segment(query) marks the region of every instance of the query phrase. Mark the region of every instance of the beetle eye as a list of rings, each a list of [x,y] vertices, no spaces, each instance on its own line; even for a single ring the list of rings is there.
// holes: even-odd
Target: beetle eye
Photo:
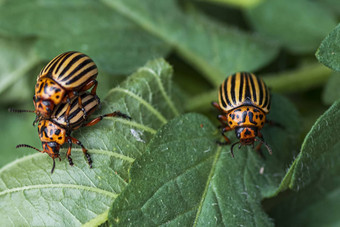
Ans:
[[[241,135],[242,132],[244,128],[242,127],[238,128],[237,129],[236,127],[235,132],[237,139],[240,139]]]

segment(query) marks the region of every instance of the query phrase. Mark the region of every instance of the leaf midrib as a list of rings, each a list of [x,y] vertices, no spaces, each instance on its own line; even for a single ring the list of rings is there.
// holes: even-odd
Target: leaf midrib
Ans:
[[[202,198],[199,204],[196,215],[193,225],[194,227],[197,226],[198,219],[202,210],[205,199],[211,182],[213,176],[215,172],[216,166],[222,151],[222,147],[220,145],[217,149],[214,160],[212,164],[212,167],[207,180],[204,191],[202,195]]]
[[[7,194],[24,191],[38,189],[61,189],[65,188],[70,189],[75,189],[80,190],[89,191],[100,194],[110,197],[114,199],[118,196],[116,193],[114,193],[101,189],[98,188],[81,185],[71,184],[39,184],[35,185],[32,185],[14,188],[4,190],[0,192],[0,196],[3,196]]]

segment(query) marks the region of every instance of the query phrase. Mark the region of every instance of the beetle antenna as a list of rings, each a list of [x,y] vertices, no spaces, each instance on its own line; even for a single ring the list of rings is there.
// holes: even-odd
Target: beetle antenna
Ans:
[[[234,156],[233,149],[236,144],[240,143],[239,140],[237,143],[236,141],[233,145],[232,143],[231,150],[231,154],[234,159]]]
[[[36,150],[40,152],[42,152],[42,151],[32,146],[25,144],[20,144],[16,146],[17,147],[15,148],[26,147]]]
[[[272,155],[272,149],[271,148],[263,139],[259,138],[255,138],[255,141],[258,141],[266,146],[267,149],[269,154]]]
[[[33,110],[25,110],[17,109],[9,108],[8,111],[11,112],[21,113],[26,112],[30,112],[34,113],[37,111]]]

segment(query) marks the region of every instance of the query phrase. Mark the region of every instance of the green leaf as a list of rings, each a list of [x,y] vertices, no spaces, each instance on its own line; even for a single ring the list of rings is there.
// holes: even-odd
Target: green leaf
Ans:
[[[286,48],[295,53],[309,53],[314,51],[318,46],[321,41],[337,23],[336,17],[318,3],[319,2],[304,0],[271,0],[269,1],[265,1],[257,6],[248,10],[247,14],[249,21],[256,30],[281,43]]]
[[[213,84],[217,86],[225,79],[225,75],[240,71],[253,71],[266,64],[276,56],[277,52],[277,48],[268,41],[256,36],[242,32],[234,28],[224,26],[208,18],[196,10],[192,6],[186,9],[180,8],[177,1],[173,0],[168,0],[158,1],[156,5],[154,0],[101,0],[105,3],[113,10],[139,25],[141,29],[146,31],[168,44],[182,57],[200,71],[204,73],[207,79]]]
[[[340,190],[340,179],[339,175],[340,169],[339,163],[340,159],[338,154],[340,149],[340,125],[339,121],[340,111],[340,101],[337,101],[319,118],[306,137],[302,146],[301,152],[290,169],[286,178],[290,188],[300,191],[298,193],[292,192],[285,197],[283,201],[270,212],[271,216],[277,220],[278,226],[335,226],[339,225],[340,221],[339,215],[335,211],[339,210],[340,198],[339,194]]]
[[[322,95],[322,99],[324,103],[330,105],[334,103],[335,101],[340,99],[340,88],[339,90],[340,84],[340,73],[333,73],[327,82]]]
[[[322,41],[320,46],[316,53],[316,56],[319,61],[330,68],[336,71],[340,71],[340,25],[339,23],[331,33]]]
[[[93,160],[93,169],[89,168],[83,156],[81,149],[74,145],[72,151],[72,157],[75,165],[71,167],[65,157],[65,148],[61,152],[62,161],[56,163],[55,173],[50,174],[52,161],[46,154],[36,153],[24,157],[6,165],[0,171],[0,197],[1,201],[0,226],[14,225],[19,226],[29,225],[36,226],[49,226],[53,225],[72,226],[78,226],[85,223],[99,224],[107,221],[107,211],[113,201],[128,183],[128,170],[134,159],[144,153],[146,146],[157,130],[170,119],[178,115],[180,111],[178,103],[178,93],[173,92],[171,81],[172,68],[164,60],[160,59],[150,62],[141,68],[118,87],[111,90],[108,95],[102,103],[103,108],[97,115],[118,110],[131,116],[131,121],[119,118],[106,118],[97,125],[77,130],[72,136],[79,139],[89,151]],[[19,137],[16,143],[20,143]],[[31,122],[25,123],[31,125]]]
[[[30,1],[20,0],[10,1],[6,1],[0,5],[0,34],[17,37],[37,37],[37,42],[35,46],[35,50],[39,56],[47,61],[51,60],[55,56],[65,51],[76,50],[84,52],[93,58],[100,69],[112,73],[130,73],[143,64],[149,59],[166,55],[170,48],[163,42],[144,31],[132,22],[112,10],[97,2],[89,0],[80,0],[72,1],[64,0],[44,1],[34,0]]]
[[[28,89],[28,85],[34,86],[34,84],[29,82],[32,78],[28,77],[27,75],[30,70],[37,65],[39,61],[38,57],[33,53],[32,49],[34,42],[33,40],[17,39],[11,39],[0,37],[0,81],[1,79],[0,88],[0,93],[1,97],[0,100],[3,104],[5,102],[9,103],[20,100],[26,99],[27,96],[33,96],[33,92],[31,93],[29,92],[33,89]],[[20,92],[17,92],[19,88]]]
[[[230,146],[221,147],[216,145],[215,141],[221,137],[216,128],[207,118],[195,113],[186,114],[174,119],[160,129],[148,145],[146,154],[136,159],[130,171],[131,175],[131,182],[114,202],[109,214],[109,222],[115,226],[154,226],[163,225],[186,226],[214,226],[219,225],[242,226],[273,226],[272,222],[262,209],[260,201],[274,192],[285,174],[285,170],[292,158],[292,151],[296,148],[295,144],[297,139],[296,135],[299,126],[296,111],[287,100],[279,96],[274,96],[272,111],[269,117],[285,126],[286,130],[276,127],[265,127],[263,132],[267,142],[272,146],[273,152],[272,156],[265,154],[267,160],[263,160],[250,146],[235,150],[235,159],[230,156]]]
[[[303,142],[301,150],[290,171],[293,171],[289,187],[297,190],[306,186],[318,178],[320,174],[327,173],[327,169],[335,168],[338,150],[333,148],[338,144],[340,137],[340,124],[339,120],[340,112],[340,101],[337,101],[317,120]]]

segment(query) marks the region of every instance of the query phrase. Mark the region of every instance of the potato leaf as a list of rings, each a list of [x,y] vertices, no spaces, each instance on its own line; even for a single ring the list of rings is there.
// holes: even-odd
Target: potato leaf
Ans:
[[[131,116],[132,121],[120,118],[106,118],[94,127],[82,128],[72,135],[80,140],[89,151],[93,160],[93,169],[89,168],[83,156],[81,149],[76,146],[72,148],[73,167],[69,166],[68,162],[65,156],[65,150],[61,151],[62,162],[57,161],[55,171],[51,176],[50,172],[52,161],[46,154],[36,153],[19,159],[4,166],[0,171],[0,222],[1,226],[23,226],[27,225],[36,226],[49,226],[53,225],[72,226],[79,226],[86,223],[104,223],[107,219],[107,211],[113,201],[128,183],[128,169],[135,158],[143,154],[146,146],[157,130],[170,119],[178,115],[181,110],[177,108],[178,92],[174,92],[171,82],[172,69],[164,60],[160,59],[150,62],[141,68],[118,87],[112,89],[102,103],[103,109],[95,115],[112,112],[118,110]]]
[[[207,118],[195,113],[186,114],[172,120],[160,129],[147,147],[147,154],[137,158],[131,169],[131,182],[114,202],[109,214],[109,222],[114,226],[156,226],[163,225],[186,226],[215,226],[219,225],[242,226],[273,226],[272,222],[262,209],[260,201],[275,191],[285,173],[285,170],[292,158],[292,153],[296,148],[295,144],[298,124],[296,112],[289,102],[281,97],[275,96],[270,117],[284,125],[285,129],[277,127],[266,127],[263,131],[266,141],[273,147],[273,155],[264,154],[267,160],[262,159],[254,150],[249,147],[235,150],[235,159],[230,156],[230,146],[220,147],[215,142],[220,136],[216,129]],[[267,151],[263,148],[263,152]]]

